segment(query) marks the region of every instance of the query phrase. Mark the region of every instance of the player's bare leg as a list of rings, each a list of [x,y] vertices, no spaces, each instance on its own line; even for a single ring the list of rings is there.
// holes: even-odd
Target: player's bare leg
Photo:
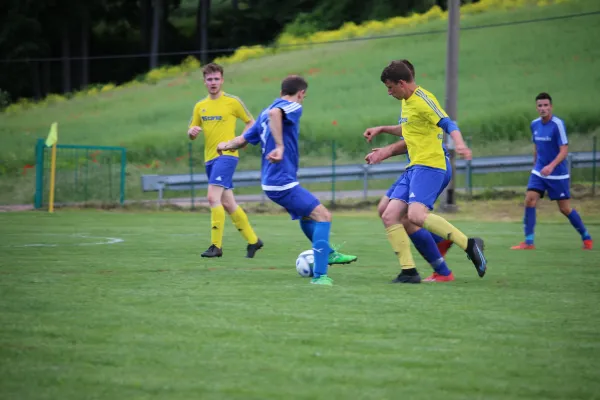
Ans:
[[[540,197],[540,193],[533,190],[527,190],[525,198],[525,207],[523,223],[524,223],[524,232],[525,240],[517,245],[510,248],[513,250],[535,250],[534,239],[534,234],[536,222],[536,207]]]
[[[225,216],[225,211],[221,201],[222,196],[225,188],[221,186],[209,184],[208,188],[207,197],[211,211],[211,245],[206,251],[201,254],[201,256],[210,258],[222,256],[222,244]]]
[[[472,261],[480,277],[485,275],[487,267],[487,261],[484,255],[484,241],[480,238],[469,238],[462,232],[442,217],[429,212],[429,210],[424,204],[418,203],[411,203],[408,209],[408,218],[410,222],[420,227],[423,227],[432,232],[455,243],[467,253],[467,257]]]
[[[421,282],[421,278],[416,268],[415,263],[410,250],[410,240],[406,231],[401,221],[406,215],[409,206],[403,201],[396,199],[392,199],[388,203],[381,216],[382,221],[386,230],[387,236],[392,248],[397,256],[401,267],[401,273],[392,281],[395,283],[411,283],[416,284]]]
[[[436,235],[432,235],[439,251],[442,257],[445,257],[448,251],[453,244],[453,242],[442,238]],[[378,213],[380,218],[381,218],[386,208],[390,201],[390,198],[386,196],[383,196],[378,204]],[[419,250],[418,246],[413,240],[413,243],[418,250]],[[424,254],[420,251],[419,251],[422,255]]]
[[[243,208],[239,206],[235,200],[233,190],[229,189],[223,191],[223,193],[221,198],[222,204],[225,210],[230,216],[237,229],[247,242],[246,255],[247,258],[253,258],[256,252],[263,247],[264,244],[257,236],[249,222],[248,218]]]
[[[557,200],[558,208],[563,215],[568,218],[574,228],[578,231],[582,238],[584,250],[593,250],[593,243],[592,239],[584,225],[582,220],[577,211],[570,206],[570,199]]]

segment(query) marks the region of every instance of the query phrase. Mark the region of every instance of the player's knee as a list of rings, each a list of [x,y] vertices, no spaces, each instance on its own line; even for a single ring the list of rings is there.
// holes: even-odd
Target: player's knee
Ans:
[[[234,213],[238,206],[237,203],[233,200],[223,200],[222,203],[223,207],[229,214]]]
[[[393,225],[400,224],[401,222],[401,217],[399,213],[395,212],[395,210],[389,207],[383,211],[383,212],[381,216],[384,226],[388,227]]]
[[[210,206],[211,207],[215,207],[221,205],[221,197],[213,194],[208,194],[207,199]]]
[[[423,209],[422,208],[410,207],[407,214],[408,220],[411,224],[418,225],[416,226],[422,227],[426,218],[427,214],[427,212]]]
[[[383,218],[383,215],[386,209],[386,205],[388,204],[379,204],[378,207],[378,214],[380,218]]]
[[[534,197],[530,196],[526,196],[525,201],[525,206],[529,208],[536,207],[537,201],[538,200]]]
[[[560,204],[559,202],[559,209],[562,214],[566,216],[571,215],[569,214],[573,211],[572,210],[569,204]]]
[[[332,216],[328,209],[323,206],[324,205],[320,205],[310,214],[312,215],[312,219],[316,221],[317,222],[331,222],[332,220]]]

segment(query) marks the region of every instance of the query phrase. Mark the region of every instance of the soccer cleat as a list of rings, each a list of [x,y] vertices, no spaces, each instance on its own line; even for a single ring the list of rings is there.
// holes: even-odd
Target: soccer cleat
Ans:
[[[424,279],[423,282],[447,282],[454,281],[454,276],[452,272],[449,275],[445,276],[434,272],[432,275]]]
[[[524,242],[522,242],[518,245],[514,246],[511,247],[512,250],[533,250],[535,249],[535,245],[531,244],[528,244]]]
[[[222,257],[223,254],[222,249],[218,248],[216,245],[212,244],[211,245],[206,251],[201,254],[201,257],[213,258],[214,257]]]
[[[592,239],[587,239],[583,241],[583,249],[586,250],[592,250],[593,248],[593,243]]]
[[[339,252],[334,250],[333,252],[329,254],[328,263],[328,265],[339,264],[349,264],[353,262],[357,261],[357,256],[352,255],[348,255],[340,253]]]
[[[402,271],[392,282],[393,283],[404,283],[417,284],[421,283],[421,278],[419,274],[417,273],[413,275],[406,274]]]
[[[312,278],[310,282],[312,284],[319,285],[332,286],[333,284],[333,280],[326,275],[322,275],[318,278]]]
[[[468,259],[472,261],[476,269],[478,274],[481,278],[485,275],[487,267],[487,261],[483,253],[484,249],[484,241],[480,238],[469,238],[467,247],[466,251]]]
[[[445,257],[448,251],[453,244],[453,242],[449,240],[444,240],[436,244],[438,248],[438,249],[443,258],[444,257]]]
[[[264,244],[259,238],[256,243],[247,245],[247,253],[246,258],[254,258],[256,252],[264,246]]]

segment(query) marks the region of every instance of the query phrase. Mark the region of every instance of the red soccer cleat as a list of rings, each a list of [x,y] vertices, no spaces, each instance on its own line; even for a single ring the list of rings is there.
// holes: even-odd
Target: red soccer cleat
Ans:
[[[592,239],[588,239],[583,241],[583,249],[586,250],[592,250],[593,248],[593,243]]]
[[[438,250],[439,250],[443,258],[444,257],[445,257],[448,251],[453,244],[453,242],[449,240],[442,240],[441,242],[437,243]]]
[[[438,274],[439,273],[434,272],[432,275],[423,280],[423,282],[447,282],[454,281],[454,277],[452,271],[450,274],[446,276]]]
[[[531,245],[524,242],[519,243],[521,244],[511,247],[512,250],[533,250],[535,249],[535,245],[531,244]]]

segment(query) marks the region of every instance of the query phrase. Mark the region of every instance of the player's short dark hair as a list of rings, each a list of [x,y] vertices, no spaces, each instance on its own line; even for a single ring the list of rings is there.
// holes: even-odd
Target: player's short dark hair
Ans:
[[[415,76],[415,69],[412,63],[406,59],[399,60],[406,65],[409,69],[410,70],[414,80]]]
[[[308,84],[305,79],[300,76],[296,75],[292,75],[287,77],[282,81],[281,86],[281,95],[283,96],[288,95],[292,96],[303,90],[305,90],[308,88]]]
[[[402,80],[406,82],[413,82],[413,76],[410,67],[402,61],[398,60],[394,60],[386,67],[385,67],[381,74],[381,80],[384,84],[387,80],[388,81],[396,83]]]
[[[548,93],[544,92],[543,92],[537,95],[535,99],[537,103],[538,100],[549,100],[550,104],[552,104],[552,98]]]
[[[214,63],[210,63],[203,67],[203,76],[205,76],[208,74],[215,73],[219,72],[223,77],[224,73],[224,70],[222,66],[218,64]]]

